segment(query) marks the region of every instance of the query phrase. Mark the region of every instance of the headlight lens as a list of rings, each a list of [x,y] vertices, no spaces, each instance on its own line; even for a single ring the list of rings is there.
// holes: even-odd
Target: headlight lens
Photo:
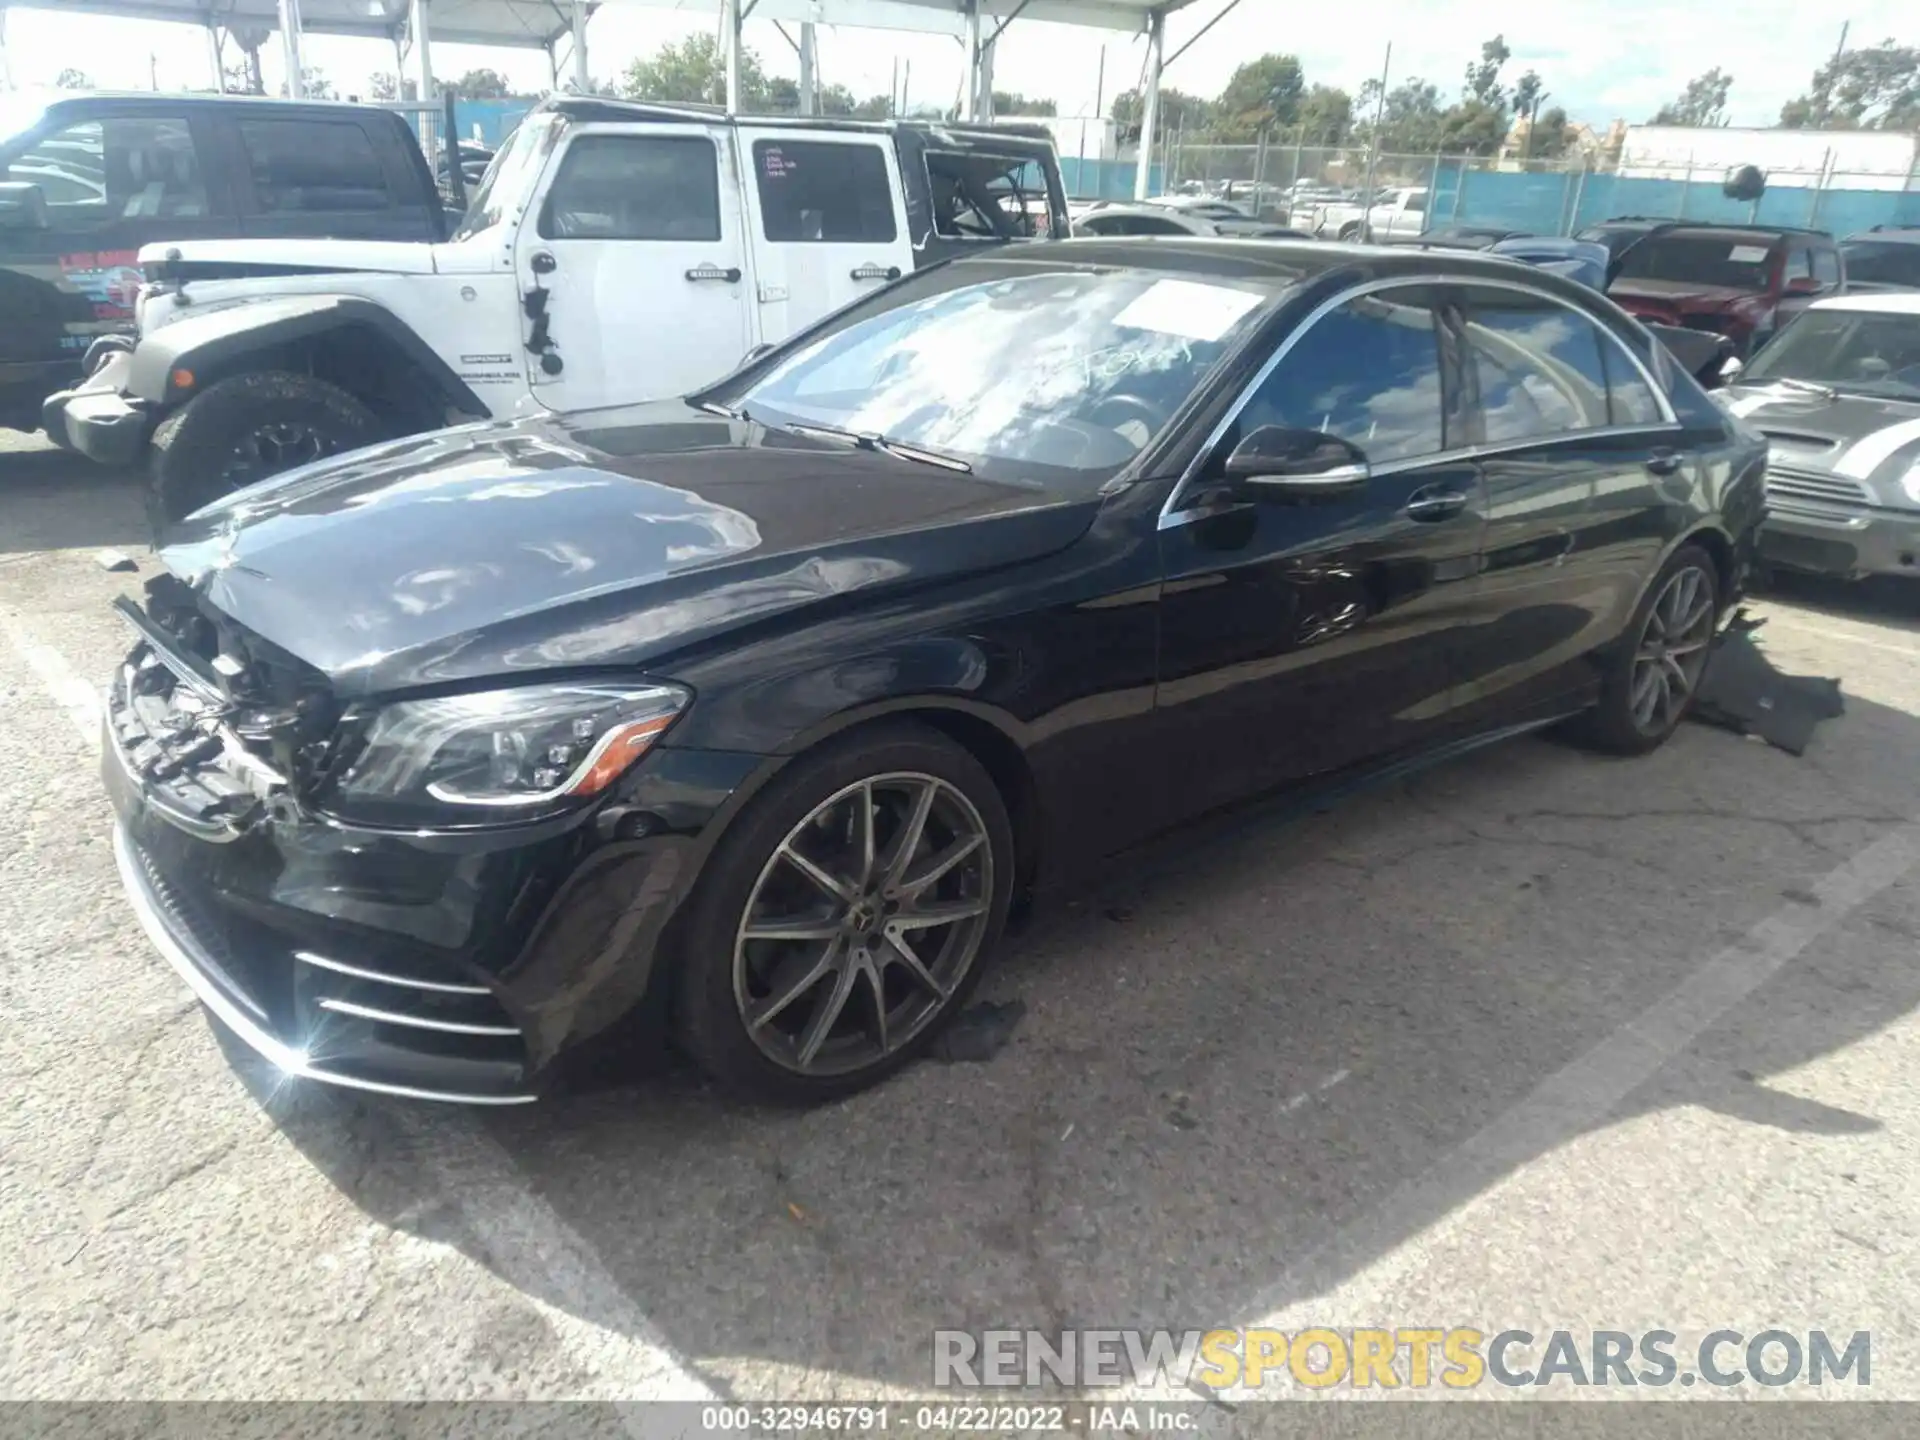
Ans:
[[[339,810],[378,823],[467,823],[532,818],[600,794],[641,758],[687,704],[690,692],[672,685],[616,686],[559,683],[393,703],[376,712],[333,791]]]

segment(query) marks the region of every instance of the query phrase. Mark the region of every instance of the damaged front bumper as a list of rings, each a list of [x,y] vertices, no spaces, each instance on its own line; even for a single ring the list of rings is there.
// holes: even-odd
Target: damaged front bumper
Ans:
[[[53,442],[105,465],[124,466],[134,463],[143,451],[157,417],[146,401],[130,397],[123,388],[131,362],[131,348],[108,349],[96,360],[90,353],[87,379],[77,387],[54,394],[42,403],[42,427]]]
[[[207,676],[142,615],[142,639],[107,695],[101,771],[116,817],[113,846],[123,887],[148,938],[223,1026],[286,1075],[387,1095],[498,1106],[537,1099],[559,1053],[610,1024],[649,996],[659,938],[690,889],[716,813],[757,762],[753,757],[661,751],[637,769],[613,827],[592,810],[557,822],[482,830],[397,831],[355,827],[305,806],[285,779],[204,703]],[[163,713],[166,676],[140,678],[160,664],[189,694],[185,717]]]

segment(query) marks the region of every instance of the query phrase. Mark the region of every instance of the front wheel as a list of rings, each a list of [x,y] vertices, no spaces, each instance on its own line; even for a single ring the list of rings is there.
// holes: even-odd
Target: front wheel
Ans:
[[[1014,870],[1012,834],[1004,802],[991,778],[974,757],[935,731],[903,725],[863,732],[795,761],[743,814],[712,855],[685,928],[675,1007],[681,1044],[713,1078],[744,1098],[783,1104],[812,1104],[866,1088],[922,1052],[965,1002],[1004,923]]]
[[[311,461],[370,444],[383,437],[377,417],[354,396],[320,379],[292,372],[268,371],[234,376],[211,385],[162,422],[152,438],[151,507],[155,527],[176,521],[238,488]]]
[[[1718,615],[1719,574],[1712,558],[1697,545],[1684,545],[1669,558],[1640,604],[1619,646],[1607,662],[1599,704],[1585,717],[1584,736],[1598,749],[1620,754],[1645,754],[1665,742],[1692,706],[1708,661]]]

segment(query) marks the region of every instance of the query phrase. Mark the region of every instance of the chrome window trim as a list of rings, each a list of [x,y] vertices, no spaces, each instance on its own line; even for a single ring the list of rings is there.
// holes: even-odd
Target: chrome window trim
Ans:
[[[1416,467],[1459,461],[1565,440],[1628,435],[1677,433],[1682,427],[1667,392],[1644,360],[1602,322],[1575,303],[1532,286],[1504,278],[1453,274],[1446,275],[1400,276],[1363,282],[1340,292],[1317,305],[1277,348],[1242,390],[1184,470],[1162,506],[1156,529],[1167,530],[1216,512],[1214,507],[1181,509],[1179,502],[1200,475],[1218,445],[1257,391],[1287,355],[1329,313],[1356,298],[1395,289],[1441,286],[1474,286],[1510,291],[1555,304],[1589,322],[1626,357],[1652,390],[1664,419],[1660,424],[1597,427],[1550,436],[1459,447],[1386,461],[1372,467],[1372,475],[1388,475]]]

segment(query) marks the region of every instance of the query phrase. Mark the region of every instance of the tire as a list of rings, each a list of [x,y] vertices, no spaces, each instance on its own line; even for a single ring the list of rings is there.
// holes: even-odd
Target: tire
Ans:
[[[1687,543],[1671,555],[1643,596],[1625,633],[1606,662],[1599,702],[1575,727],[1580,738],[1594,748],[1613,754],[1638,755],[1654,751],[1670,737],[1694,702],[1718,620],[1720,580],[1714,560],[1702,547]],[[1674,622],[1670,602],[1683,599],[1688,617],[1705,601],[1705,619],[1684,627],[1679,640],[1655,635],[1656,623],[1661,631]],[[1651,644],[1673,661],[1670,666],[1655,662],[1651,668],[1665,672],[1663,677],[1646,683],[1645,657]],[[1642,683],[1664,684],[1676,703],[1668,704],[1656,694],[1650,716]],[[1684,695],[1675,696],[1673,680],[1676,668],[1688,680]]]
[[[1362,227],[1357,223],[1351,223],[1342,227],[1338,234],[1338,240],[1344,242],[1354,242],[1360,240]]]
[[[916,724],[890,724],[854,733],[795,760],[739,816],[710,857],[680,934],[674,1013],[678,1043],[723,1089],[752,1102],[794,1106],[825,1102],[871,1086],[924,1052],[966,1004],[1004,927],[1014,872],[1013,834],[1003,798],[982,764],[945,736]],[[858,882],[861,805],[872,795],[874,861],[869,884]],[[897,847],[923,790],[931,796],[914,851],[896,872]],[[961,857],[910,900],[888,892],[892,874],[911,886],[957,852]],[[797,854],[852,894],[837,896],[789,857]],[[747,937],[749,921],[767,929],[805,929],[806,936]],[[964,911],[965,917],[941,924],[927,917]],[[886,937],[896,933],[907,945],[898,952]]]
[[[292,372],[265,371],[234,376],[217,382],[170,415],[154,432],[150,465],[150,512],[156,527],[179,520],[241,486],[322,457],[367,445],[384,437],[375,415],[353,395],[324,381]]]

